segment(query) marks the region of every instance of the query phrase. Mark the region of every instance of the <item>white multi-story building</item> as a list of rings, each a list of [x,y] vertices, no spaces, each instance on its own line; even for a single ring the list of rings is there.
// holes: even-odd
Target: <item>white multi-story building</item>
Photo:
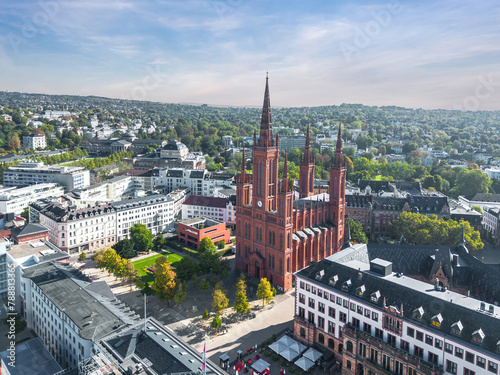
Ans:
[[[183,204],[189,195],[189,193],[188,189],[179,189],[173,191],[166,195],[169,197],[174,200],[173,207],[173,216],[176,217],[181,212]]]
[[[49,240],[61,249],[71,254],[89,250],[93,251],[102,248],[111,246],[121,239],[129,238],[130,227],[137,223],[144,224],[153,235],[165,232],[168,228],[173,228],[174,218],[174,199],[161,194],[155,194],[147,196],[78,209],[74,209],[70,207],[64,207],[60,204],[34,203],[30,204],[30,217],[49,229]]]
[[[28,186],[21,188],[12,187],[8,188],[0,189],[0,213],[12,213],[19,215],[28,207],[31,202],[41,199],[60,196],[64,194],[64,188],[54,183],[43,183],[38,185]]]
[[[116,210],[117,241],[121,240],[125,238],[129,238],[130,228],[137,223],[144,224],[150,232],[154,235],[162,233],[169,228],[173,228],[174,214],[174,200],[162,194],[156,194],[143,197],[116,202],[112,203],[113,209]]]
[[[102,204],[111,201],[118,201],[128,197],[133,197],[137,187],[136,183],[133,176],[126,176],[124,175],[115,177],[109,180],[80,189],[76,189],[71,192],[70,197],[76,198],[71,200],[79,207],[90,205]]]
[[[68,190],[83,188],[90,185],[90,172],[82,167],[58,166],[44,166],[43,163],[22,163],[18,166],[9,168],[4,174],[4,187],[22,187],[45,183],[57,183],[63,186]]]
[[[166,169],[159,169],[158,174],[152,186],[159,187],[163,187],[167,193],[179,189],[188,188],[193,195],[215,196],[215,187],[220,186],[225,186],[230,184],[234,176],[229,176],[223,175],[222,178],[205,170],[194,170],[178,168],[170,168]]]
[[[342,361],[342,374],[406,374],[410,375],[465,374],[497,374],[500,363],[500,311],[498,306],[470,297],[463,290],[460,294],[452,290],[465,273],[478,280],[467,282],[473,294],[481,294],[492,303],[499,300],[499,273],[470,256],[462,244],[452,254],[449,248],[436,251],[435,255],[430,255],[433,247],[408,247],[404,249],[390,249],[386,246],[368,245],[354,245],[296,273],[296,293],[294,334],[299,340],[311,345],[316,344],[333,353]],[[372,257],[385,255],[393,258],[394,262]],[[408,270],[404,273],[392,271],[393,263],[395,268]],[[418,273],[424,274],[418,279],[406,275]]]
[[[104,285],[100,285],[101,293],[95,292],[92,283],[85,279],[77,276],[65,267],[56,263],[44,263],[26,269],[21,277],[19,298],[23,300],[23,314],[29,327],[33,329],[56,360],[63,368],[74,367],[82,360],[89,358],[94,354],[92,350],[95,342],[105,336],[130,324],[137,323],[133,316],[127,316],[111,303],[115,301],[114,295],[112,299],[105,297],[113,292],[104,283],[106,290],[102,290]]]
[[[46,139],[45,135],[39,134],[32,134],[34,135],[23,136],[23,148],[26,149],[36,150],[39,149],[45,149],[47,145],[46,143]]]
[[[230,222],[235,224],[235,207],[228,198],[221,198],[191,195],[184,203],[182,206],[182,220],[192,219],[202,217],[206,217],[221,221],[226,223]]]
[[[500,168],[496,167],[498,168],[487,168],[483,171],[492,179],[500,179]]]
[[[93,251],[104,247],[108,247],[117,242],[116,221],[116,211],[111,204],[107,204],[103,205],[78,209],[72,209],[55,204],[41,207],[35,202],[30,205],[30,210],[37,210],[40,223],[49,229],[49,240],[59,248],[71,254],[89,250]]]

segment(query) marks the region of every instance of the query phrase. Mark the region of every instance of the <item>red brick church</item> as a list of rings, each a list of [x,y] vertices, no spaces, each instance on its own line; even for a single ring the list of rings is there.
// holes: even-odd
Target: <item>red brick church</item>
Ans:
[[[314,195],[314,156],[311,152],[309,128],[308,127],[304,155],[300,165],[299,195],[296,200],[292,183],[288,176],[288,163],[286,154],[282,180],[278,179],[279,147],[279,136],[273,137],[268,77],[266,83],[259,140],[254,133],[253,162],[253,174],[246,173],[245,156],[243,151],[242,171],[237,175],[236,232],[236,269],[247,273],[249,277],[266,278],[274,285],[282,288],[286,291],[292,289],[292,273],[308,266],[311,261],[318,261],[339,251],[344,244],[345,226],[345,194],[346,172],[345,160],[342,155],[341,129],[339,129],[334,161],[331,166],[329,190],[327,194]]]

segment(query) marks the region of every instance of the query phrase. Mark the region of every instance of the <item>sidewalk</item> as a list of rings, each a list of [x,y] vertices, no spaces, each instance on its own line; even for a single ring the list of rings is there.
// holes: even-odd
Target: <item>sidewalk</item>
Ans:
[[[229,355],[231,363],[236,359],[238,349],[245,352],[252,347],[259,346],[265,340],[273,335],[281,332],[288,328],[293,329],[294,299],[290,292],[286,294],[277,296],[276,305],[269,309],[258,313],[254,319],[244,321],[231,327],[228,332],[210,339],[205,342],[200,342],[193,345],[198,351],[203,351],[203,345],[206,343],[207,356],[215,363],[219,363],[219,356],[225,353]]]

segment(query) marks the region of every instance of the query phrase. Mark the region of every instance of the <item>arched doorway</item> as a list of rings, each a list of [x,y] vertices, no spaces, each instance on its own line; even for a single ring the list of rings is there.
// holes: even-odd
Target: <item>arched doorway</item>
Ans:
[[[244,272],[248,275],[248,268],[249,268],[248,264],[245,264],[245,268]]]
[[[259,279],[260,279],[260,265],[258,261],[256,261],[255,264],[255,277]]]
[[[269,276],[269,281],[272,286],[273,283],[273,276],[271,273]]]
[[[362,364],[358,363],[356,367],[356,375],[364,375],[364,369]]]

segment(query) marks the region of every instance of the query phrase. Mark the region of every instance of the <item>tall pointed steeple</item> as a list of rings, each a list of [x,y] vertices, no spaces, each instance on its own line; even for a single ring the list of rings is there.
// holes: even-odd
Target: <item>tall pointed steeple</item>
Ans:
[[[270,146],[274,146],[274,141],[272,133],[271,109],[270,100],[269,86],[268,79],[268,74],[266,74],[266,83],[264,97],[260,129],[260,137],[257,145],[266,147]]]
[[[242,159],[241,176],[242,182],[246,182],[246,163],[245,150],[245,146],[243,145],[242,155]]]
[[[261,122],[261,127],[266,126],[270,126],[272,125],[271,118],[271,110],[270,99],[269,88],[268,79],[268,75],[266,72],[266,84],[265,89],[263,106]]]
[[[288,162],[287,151],[285,151],[285,158],[284,165],[283,178],[288,178]]]
[[[304,155],[304,162],[307,163],[311,162],[310,140],[310,127],[308,123],[307,127],[306,138],[305,142]]]
[[[334,166],[337,167],[341,167],[342,165],[342,145],[341,128],[341,124],[339,124],[338,136],[337,139],[335,155],[335,159]]]

